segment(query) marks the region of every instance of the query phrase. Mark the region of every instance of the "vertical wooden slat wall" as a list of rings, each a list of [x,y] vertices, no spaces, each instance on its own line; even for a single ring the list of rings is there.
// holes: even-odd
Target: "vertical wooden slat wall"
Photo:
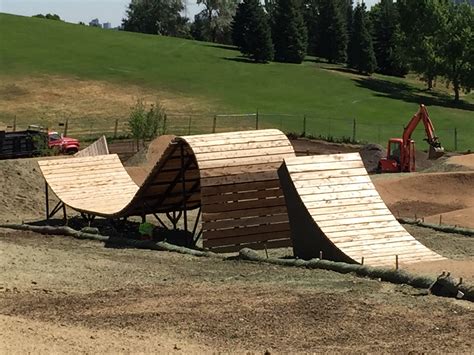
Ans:
[[[294,150],[286,136],[277,130],[263,130],[261,131],[238,132],[207,135],[181,137],[191,148],[195,156],[200,172],[203,239],[203,246],[218,252],[229,252],[238,250],[245,246],[256,248],[270,248],[291,246],[290,231],[285,201],[276,170],[281,166],[284,158],[294,157]]]

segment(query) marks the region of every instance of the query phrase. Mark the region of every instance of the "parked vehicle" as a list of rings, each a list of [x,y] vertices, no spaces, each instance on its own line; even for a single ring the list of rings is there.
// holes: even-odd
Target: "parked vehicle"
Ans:
[[[57,132],[44,132],[39,127],[31,126],[27,130],[11,132],[0,131],[0,159],[7,159],[29,157],[56,154],[74,154],[79,150],[80,144],[77,139],[62,136]]]

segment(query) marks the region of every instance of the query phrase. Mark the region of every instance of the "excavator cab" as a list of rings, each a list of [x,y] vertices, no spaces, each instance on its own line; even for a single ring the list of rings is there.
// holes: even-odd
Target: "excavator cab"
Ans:
[[[378,172],[382,173],[393,172],[393,173],[400,172],[409,172],[415,170],[415,142],[411,139],[407,142],[408,144],[404,145],[402,139],[398,138],[390,138],[388,144],[387,149],[387,153],[386,157],[381,159],[379,163]]]

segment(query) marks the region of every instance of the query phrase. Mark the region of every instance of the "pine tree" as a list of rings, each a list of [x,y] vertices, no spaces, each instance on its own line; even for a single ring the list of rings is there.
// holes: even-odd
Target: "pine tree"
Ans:
[[[245,0],[238,7],[232,23],[232,36],[234,44],[237,45],[242,53],[247,56],[258,62],[267,62],[273,59],[273,46],[270,27],[267,16],[262,6],[258,0]]]
[[[397,40],[399,36],[398,21],[398,12],[393,0],[384,0],[372,7],[370,14],[374,29],[373,34],[374,50],[378,66],[377,71],[383,74],[389,75],[402,76],[407,73],[407,69],[402,63],[402,59],[400,55],[400,49]]]
[[[354,12],[353,29],[349,47],[349,56],[348,65],[362,73],[369,74],[373,73],[375,71],[377,64],[374,52],[372,40],[369,30],[368,16],[367,15],[365,4],[364,3],[358,4]]]
[[[319,7],[318,6],[318,0],[303,0],[303,16],[305,23],[307,31],[308,37],[308,42],[307,53],[311,55],[316,55],[317,51],[318,35],[318,26],[317,24]]]
[[[306,55],[307,45],[307,32],[298,0],[277,0],[273,11],[274,17],[272,22],[274,27],[272,33],[275,50],[275,60],[282,62],[301,63]]]
[[[347,57],[347,44],[348,40],[345,7],[341,1],[327,0],[321,0],[318,19],[318,49],[317,54],[322,57],[327,59],[330,63],[345,62]]]

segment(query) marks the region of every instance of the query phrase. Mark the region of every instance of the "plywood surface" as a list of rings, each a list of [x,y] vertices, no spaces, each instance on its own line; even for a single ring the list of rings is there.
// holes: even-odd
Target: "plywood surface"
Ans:
[[[298,238],[319,238],[313,245],[329,250],[336,248],[352,261],[359,262],[363,259],[365,264],[376,266],[394,266],[397,255],[399,264],[443,259],[439,255],[420,243],[401,226],[385,205],[369,178],[358,153],[318,156],[286,158],[282,174],[288,174],[291,184],[288,192],[297,196],[305,211],[300,212],[308,214],[308,229],[312,229],[314,233],[309,233],[304,236],[294,236],[294,242],[298,244]],[[314,257],[319,256],[319,250],[314,250]],[[294,218],[299,219],[295,213]]]

